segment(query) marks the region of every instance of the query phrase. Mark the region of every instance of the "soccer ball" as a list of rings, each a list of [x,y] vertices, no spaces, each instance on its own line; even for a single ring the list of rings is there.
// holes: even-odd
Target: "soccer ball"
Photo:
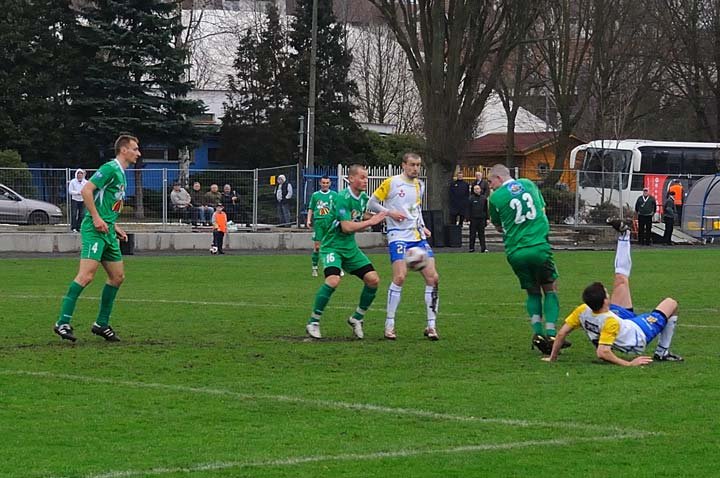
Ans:
[[[414,271],[420,271],[427,266],[428,258],[427,251],[422,247],[413,247],[413,248],[406,250],[404,257],[406,264],[408,268]]]
[[[209,250],[212,255],[214,255],[218,254],[218,248],[215,246],[211,246]]]

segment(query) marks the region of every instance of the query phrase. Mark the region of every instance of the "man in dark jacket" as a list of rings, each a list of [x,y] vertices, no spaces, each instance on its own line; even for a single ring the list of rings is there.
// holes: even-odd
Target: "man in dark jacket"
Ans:
[[[470,228],[469,245],[469,252],[475,252],[475,246],[476,236],[479,236],[481,252],[487,252],[485,236],[485,231],[488,221],[488,210],[487,197],[483,194],[481,185],[475,184],[469,200]]]
[[[645,187],[642,194],[637,200],[634,208],[638,218],[638,243],[641,245],[651,245],[652,225],[652,220],[657,208],[656,198],[649,194],[649,189]]]
[[[672,235],[674,227],[675,218],[677,215],[675,199],[675,191],[669,191],[663,206],[663,221],[665,225],[664,242],[668,245],[673,245],[672,240]]]
[[[489,185],[487,181],[483,177],[483,172],[479,169],[475,174],[475,179],[470,187],[472,192],[472,190],[475,185],[481,185],[481,194],[487,198],[489,195]]]
[[[450,224],[462,226],[467,213],[470,189],[468,184],[463,179],[463,175],[462,171],[457,171],[456,180],[450,184],[449,192],[450,208],[449,206],[450,218]]]

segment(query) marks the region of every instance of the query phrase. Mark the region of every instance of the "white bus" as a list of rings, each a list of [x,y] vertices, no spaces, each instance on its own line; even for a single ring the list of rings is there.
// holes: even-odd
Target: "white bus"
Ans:
[[[718,170],[720,154],[720,143],[681,142],[629,139],[625,140],[598,140],[578,146],[571,151],[569,165],[575,170],[579,158],[584,154],[580,168],[578,188],[580,196],[587,204],[592,206],[605,202],[633,207],[648,178],[663,182],[650,190],[656,195],[657,201],[661,204],[669,181],[679,179],[687,193],[694,182],[707,175],[715,174]]]

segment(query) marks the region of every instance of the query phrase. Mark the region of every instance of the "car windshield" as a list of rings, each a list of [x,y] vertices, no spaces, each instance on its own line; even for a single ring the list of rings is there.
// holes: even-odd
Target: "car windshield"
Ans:
[[[632,151],[625,150],[594,148],[587,148],[580,180],[580,186],[587,187],[613,188],[617,189],[621,178],[622,178],[622,189],[627,187],[629,173],[632,162]]]

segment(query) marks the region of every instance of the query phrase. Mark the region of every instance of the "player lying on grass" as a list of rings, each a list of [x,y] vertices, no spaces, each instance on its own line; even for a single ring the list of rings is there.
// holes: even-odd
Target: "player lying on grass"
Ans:
[[[641,366],[655,361],[682,361],[683,358],[670,352],[670,347],[677,321],[678,304],[675,299],[667,298],[661,301],[652,312],[635,314],[631,297],[629,279],[632,265],[630,241],[630,227],[625,221],[618,219],[611,219],[607,221],[619,232],[615,258],[615,276],[612,295],[608,296],[607,290],[602,283],[596,282],[588,286],[583,293],[583,304],[577,307],[566,319],[558,334],[549,357],[542,358],[547,361],[555,361],[566,337],[574,330],[582,328],[596,348],[597,357],[608,362],[624,366]],[[657,335],[658,341],[653,358],[648,356],[640,355],[628,361],[615,355],[615,351],[632,354],[642,354],[646,347]]]

